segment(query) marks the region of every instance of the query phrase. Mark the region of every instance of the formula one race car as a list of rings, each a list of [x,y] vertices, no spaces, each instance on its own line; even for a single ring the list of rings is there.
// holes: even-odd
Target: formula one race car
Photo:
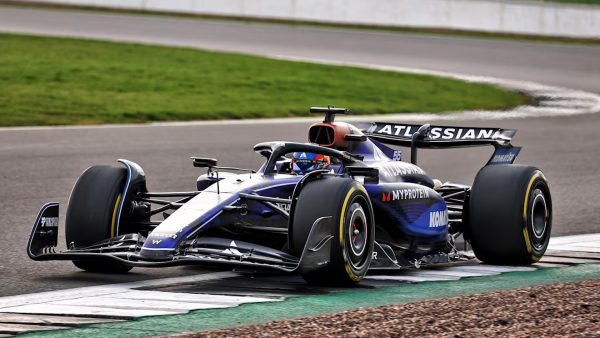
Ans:
[[[311,112],[325,114],[324,122],[313,124],[309,130],[309,143],[269,142],[254,145],[254,151],[266,158],[264,164],[257,170],[217,166],[217,159],[192,157],[193,165],[208,170],[196,180],[196,190],[184,192],[148,192],[143,169],[131,161],[119,160],[123,167],[94,166],[87,169],[78,180],[71,194],[65,221],[67,251],[55,252],[58,234],[58,203],[48,203],[41,210],[32,230],[27,251],[33,260],[70,260],[86,272],[125,273],[133,267],[159,267],[192,264],[233,268],[252,271],[272,270],[301,274],[308,283],[344,286],[356,284],[370,271],[418,267],[425,264],[446,263],[462,259],[454,242],[461,234],[480,261],[496,264],[530,264],[539,260],[545,252],[550,238],[552,215],[551,195],[544,174],[535,167],[512,164],[520,149],[509,144],[517,130],[380,123],[369,123],[361,128],[334,120],[336,115],[349,113],[345,108],[311,108]],[[450,148],[493,145],[495,150],[487,164],[477,173],[473,187],[434,180],[416,165],[418,148]],[[410,163],[402,161],[402,152],[389,146],[411,147]]]

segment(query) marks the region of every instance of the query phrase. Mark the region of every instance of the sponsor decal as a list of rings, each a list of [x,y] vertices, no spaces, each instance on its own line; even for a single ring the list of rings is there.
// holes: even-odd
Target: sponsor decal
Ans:
[[[40,221],[40,226],[43,227],[58,227],[58,217],[42,217]]]
[[[448,211],[446,210],[441,210],[443,211],[438,211],[430,212],[430,218],[429,227],[442,227],[447,226],[448,222]]]
[[[291,203],[275,203],[279,208],[289,213],[291,208]]]
[[[394,124],[386,124],[379,128],[378,132],[376,133],[383,134],[410,137],[417,129],[416,127],[413,132],[411,126]]]
[[[410,189],[401,189],[392,191],[392,194],[393,200],[417,199],[429,198],[429,192],[427,189],[419,188],[414,188]]]
[[[182,233],[184,231],[184,227],[175,233],[173,234],[164,234],[158,233],[154,234],[153,232],[152,237],[154,238],[169,238],[174,240],[178,238],[178,235]]]
[[[428,140],[466,140],[489,139],[497,139],[503,134],[504,130],[496,128],[472,128],[450,127],[435,127],[435,126],[430,129]],[[410,138],[417,131],[420,126],[416,125],[386,124],[377,124],[374,132],[377,134]]]
[[[489,164],[509,164],[513,163],[515,159],[518,155],[521,149],[520,147],[512,147],[510,148],[500,148],[495,151],[488,163]]]
[[[382,192],[381,201],[384,202],[390,202],[391,198],[391,192]]]
[[[377,251],[373,251],[372,258],[372,260],[376,260],[378,259],[377,256]]]
[[[167,238],[176,239],[178,237],[177,234],[152,234],[152,237]]]
[[[291,203],[275,203],[276,206],[285,211],[288,213],[290,212],[291,207]],[[291,200],[291,196],[289,196],[286,198]]]
[[[157,245],[161,243],[162,241],[162,239],[154,239],[151,241],[153,245]]]
[[[513,154],[505,154],[503,155],[494,155],[494,156],[491,161],[493,163],[511,163],[514,161],[515,155]]]
[[[380,171],[384,176],[389,177],[399,176],[406,175],[425,174],[425,172],[420,168],[414,165],[402,162],[393,163],[385,164],[379,167]]]
[[[381,201],[384,202],[388,202],[398,200],[425,199],[430,197],[430,194],[428,190],[423,188],[407,188],[403,189],[399,189],[389,192],[382,192]]]

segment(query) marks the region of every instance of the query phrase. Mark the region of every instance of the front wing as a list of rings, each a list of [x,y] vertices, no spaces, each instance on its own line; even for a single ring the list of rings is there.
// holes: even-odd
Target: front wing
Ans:
[[[61,260],[82,261],[89,260],[115,262],[135,267],[164,267],[186,265],[199,265],[211,267],[225,267],[265,271],[277,271],[289,273],[304,273],[317,270],[329,263],[333,240],[334,226],[332,217],[321,217],[313,223],[301,257],[296,257],[282,251],[252,243],[236,240],[212,237],[202,237],[184,242],[179,250],[166,259],[149,259],[139,254],[146,238],[139,234],[127,234],[108,239],[85,248],[69,248],[63,251],[56,251],[59,225],[58,219],[59,211],[59,203],[48,203],[42,207],[32,229],[27,247],[28,256],[35,261]],[[396,256],[393,250],[388,245],[376,242],[369,271],[386,271],[414,267],[415,263]],[[433,263],[447,261],[436,258]]]
[[[316,270],[328,263],[333,239],[333,223],[331,217],[323,217],[316,220],[312,226],[307,242],[300,257],[296,257],[281,251],[255,244],[241,241],[218,238],[199,238],[184,243],[179,250],[173,253],[168,259],[152,260],[143,257],[139,254],[146,237],[139,234],[128,234],[115,237],[84,248],[69,248],[64,251],[56,252],[59,225],[58,218],[59,203],[47,203],[41,210],[35,222],[28,242],[27,251],[30,258],[37,261],[54,260],[101,260],[118,262],[129,266],[146,267],[160,267],[188,265],[219,266],[237,268],[247,268],[253,270],[273,270],[285,272],[306,272]]]

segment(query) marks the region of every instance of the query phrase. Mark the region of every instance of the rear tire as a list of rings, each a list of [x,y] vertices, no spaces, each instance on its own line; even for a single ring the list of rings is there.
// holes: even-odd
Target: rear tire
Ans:
[[[108,166],[94,166],[87,169],[80,177],[74,187],[68,204],[65,227],[66,240],[68,248],[83,248],[116,236],[116,220],[118,216],[118,208],[122,197],[122,193],[127,175],[127,169]],[[83,270],[91,272],[110,273],[125,273],[133,268],[108,259],[106,260],[89,260],[73,261],[74,265]]]
[[[374,246],[374,221],[371,203],[368,195],[362,186],[352,179],[336,177],[326,177],[309,183],[301,190],[294,210],[292,227],[290,236],[291,253],[300,257],[313,224],[319,217],[332,216],[335,231],[332,235],[330,257],[327,267],[301,275],[309,284],[333,286],[353,286],[360,282],[366,274],[370,264]]]
[[[481,169],[477,175],[471,191],[468,220],[468,234],[476,257],[483,262],[494,264],[531,264],[540,260],[547,248],[550,237],[552,222],[552,204],[550,192],[547,182],[542,172],[534,167],[515,165],[491,165]]]

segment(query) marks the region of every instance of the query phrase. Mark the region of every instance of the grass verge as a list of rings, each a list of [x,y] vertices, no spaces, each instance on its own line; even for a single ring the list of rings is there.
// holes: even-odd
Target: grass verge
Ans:
[[[524,103],[527,99],[519,94],[489,85],[469,83],[448,78],[285,61],[243,55],[144,45],[21,35],[0,34],[0,126],[120,123],[183,120],[229,119],[298,116],[307,115],[308,106],[332,104],[350,107],[356,112],[362,114],[414,112],[437,112],[482,109],[505,109]]]

